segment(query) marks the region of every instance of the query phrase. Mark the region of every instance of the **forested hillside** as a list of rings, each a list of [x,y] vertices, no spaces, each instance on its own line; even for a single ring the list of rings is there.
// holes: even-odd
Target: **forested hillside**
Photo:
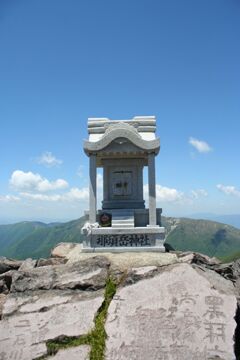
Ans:
[[[240,230],[228,225],[206,220],[196,220],[184,218],[178,218],[162,217],[162,224],[166,227],[167,235],[166,243],[168,248],[185,251],[189,250],[206,254],[210,256],[214,256],[230,260],[239,256],[240,246]],[[46,224],[39,222],[25,222],[9,225],[0,225],[0,256],[4,256],[21,259],[29,257],[35,258],[44,257],[48,257],[52,248],[58,243],[63,242],[82,242],[81,228],[84,222],[84,216],[79,219],[64,223]]]

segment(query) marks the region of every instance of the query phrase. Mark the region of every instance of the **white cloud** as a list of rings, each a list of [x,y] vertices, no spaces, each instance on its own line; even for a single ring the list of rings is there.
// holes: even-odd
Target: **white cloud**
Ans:
[[[88,199],[89,195],[89,189],[85,187],[86,188],[72,188],[67,192],[63,194],[55,194],[47,195],[49,194],[36,193],[22,192],[21,191],[20,196],[27,199],[45,201],[55,202],[60,201],[77,201],[81,200],[84,201]]]
[[[0,194],[0,202],[16,202],[20,200],[21,199],[17,196],[11,195],[5,195],[1,196]]]
[[[206,190],[202,189],[197,189],[195,190],[191,190],[191,192],[190,193],[192,198],[197,200],[198,199],[201,197],[205,197],[209,195],[208,194]]]
[[[181,200],[182,199],[184,194],[176,189],[174,188],[170,188],[162,186],[158,184],[156,186],[156,195],[157,201],[169,201],[169,202]]]
[[[57,159],[51,152],[45,151],[38,159],[37,157],[37,162],[40,164],[42,164],[48,167],[52,167],[54,166],[61,165],[63,161],[59,159]]]
[[[87,187],[83,187],[85,188],[71,188],[70,191],[64,194],[63,197],[64,200],[88,200],[89,196],[89,188]]]
[[[218,190],[228,195],[232,195],[235,196],[240,197],[240,190],[239,190],[234,186],[233,186],[218,184],[217,186]]]
[[[156,186],[156,200],[158,201],[169,202],[173,202],[181,200],[183,198],[184,194],[183,192],[177,190],[177,189],[165,187],[158,184]],[[149,197],[148,196],[148,184],[147,184],[145,185],[144,186],[144,190],[145,198]]]
[[[10,184],[16,191],[20,191],[33,192],[33,191],[44,192],[48,191],[64,189],[68,187],[68,182],[63,179],[58,179],[55,181],[50,181],[45,178],[44,178],[39,174],[35,174],[31,172],[24,172],[20,170],[15,170],[12,174],[10,180]]]
[[[207,191],[204,189],[200,189],[192,190],[189,192],[185,193],[174,188],[164,187],[166,186],[161,186],[160,184],[156,184],[156,200],[159,202],[172,203],[176,202],[187,203],[193,203],[193,200],[197,200],[208,195]],[[147,184],[145,185],[144,186],[144,196],[147,200],[148,198],[148,184]]]
[[[190,137],[189,140],[189,144],[191,144],[198,152],[203,153],[207,153],[211,151],[212,151],[212,149],[208,143],[204,141],[196,139],[197,138]]]
[[[20,196],[24,198],[33,200],[48,201],[54,201],[52,202],[60,201],[61,199],[61,195],[57,194],[49,195],[38,193],[34,194],[32,193],[22,192],[21,191]]]

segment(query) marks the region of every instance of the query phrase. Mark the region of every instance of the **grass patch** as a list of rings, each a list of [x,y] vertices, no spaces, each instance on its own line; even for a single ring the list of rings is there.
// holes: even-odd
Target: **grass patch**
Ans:
[[[107,336],[105,330],[105,323],[107,315],[108,308],[113,297],[116,291],[116,285],[113,280],[109,278],[106,283],[104,298],[104,301],[99,309],[94,321],[95,325],[94,329],[87,334],[79,337],[62,337],[55,340],[51,340],[47,342],[48,356],[56,354],[58,350],[83,345],[91,345],[90,360],[104,360],[105,346],[106,338]],[[38,360],[45,359],[47,357],[42,357]]]
[[[107,315],[108,308],[112,299],[115,294],[116,290],[116,285],[110,277],[107,281],[105,291],[104,301],[95,319],[95,327],[90,334],[91,346],[90,360],[104,360],[105,344],[106,338],[107,336],[105,330],[105,323]]]
[[[239,258],[240,260],[240,251],[236,252],[227,256],[224,256],[220,257],[220,260],[224,263],[226,263],[238,260]]]

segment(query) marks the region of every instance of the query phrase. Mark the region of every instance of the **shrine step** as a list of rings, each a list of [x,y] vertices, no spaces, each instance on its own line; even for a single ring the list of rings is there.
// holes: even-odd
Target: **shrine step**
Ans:
[[[126,223],[120,222],[118,223],[112,222],[112,228],[134,228],[134,223]]]
[[[133,211],[125,210],[118,210],[116,211],[112,211],[112,227],[115,228],[133,228],[134,226],[134,213]]]

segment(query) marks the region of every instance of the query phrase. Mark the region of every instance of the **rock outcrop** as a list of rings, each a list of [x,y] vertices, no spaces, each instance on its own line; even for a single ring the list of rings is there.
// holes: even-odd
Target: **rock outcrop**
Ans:
[[[23,262],[0,258],[0,360],[60,359],[91,359],[100,360],[104,359],[111,360],[198,360],[217,359],[227,360],[240,359],[240,314],[240,260],[229,264],[222,264],[216,259],[199,254],[174,252],[170,253],[104,253],[100,255],[82,253],[79,244],[60,244],[53,250],[51,259],[29,260]]]

